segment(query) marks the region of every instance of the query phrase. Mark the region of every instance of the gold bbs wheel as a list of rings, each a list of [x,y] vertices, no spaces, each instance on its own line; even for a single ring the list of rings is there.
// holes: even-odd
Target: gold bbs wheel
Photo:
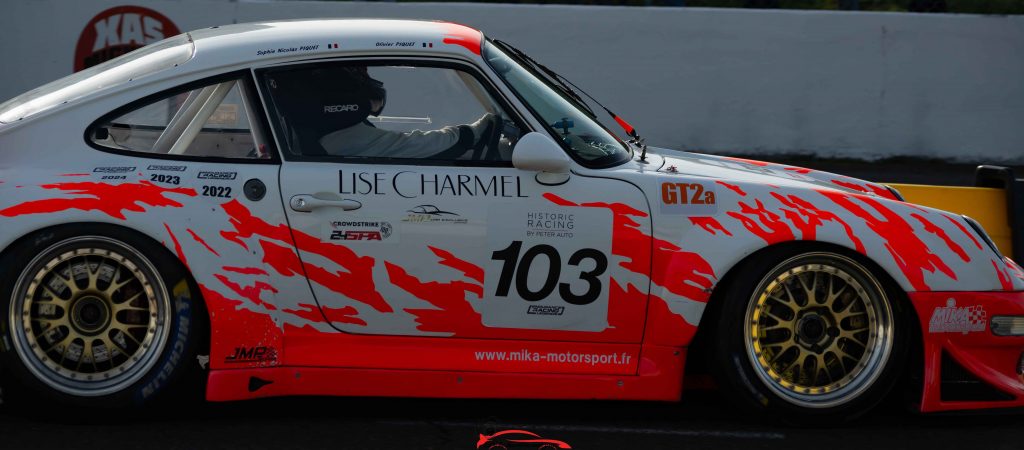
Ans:
[[[27,265],[15,285],[9,313],[16,352],[31,373],[53,389],[75,396],[99,396],[119,392],[134,384],[153,367],[167,340],[170,309],[167,292],[157,271],[145,256],[116,240],[98,236],[67,239],[46,249]]]
[[[872,385],[882,372],[893,346],[893,313],[884,290],[868,270],[852,259],[832,253],[808,253],[788,259],[769,271],[752,293],[747,306],[744,324],[746,351],[755,373],[767,388],[789,403],[805,408],[829,408],[844,404],[856,398]]]

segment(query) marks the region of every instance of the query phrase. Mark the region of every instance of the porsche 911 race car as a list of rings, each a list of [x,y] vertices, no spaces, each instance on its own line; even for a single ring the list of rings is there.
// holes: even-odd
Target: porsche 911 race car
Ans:
[[[610,132],[577,87],[523,52],[466,26],[438,21],[310,20],[231,25],[184,33],[36,89],[0,105],[0,358],[7,394],[74,404],[118,406],[145,402],[167,392],[206,361],[206,399],[218,401],[297,395],[677,400],[683,388],[685,367],[706,354],[718,386],[754,409],[800,420],[845,419],[871,409],[905,374],[919,381],[921,411],[1024,406],[1024,270],[1000,253],[980,225],[967,217],[906,203],[894,189],[848,177],[758,161],[648,148],[630,124],[608,111],[628,137]]]

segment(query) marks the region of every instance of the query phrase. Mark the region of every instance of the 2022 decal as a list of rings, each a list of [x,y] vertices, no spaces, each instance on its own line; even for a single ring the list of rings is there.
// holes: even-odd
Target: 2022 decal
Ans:
[[[226,198],[230,198],[232,189],[230,187],[214,186],[202,186],[202,195],[204,196]]]

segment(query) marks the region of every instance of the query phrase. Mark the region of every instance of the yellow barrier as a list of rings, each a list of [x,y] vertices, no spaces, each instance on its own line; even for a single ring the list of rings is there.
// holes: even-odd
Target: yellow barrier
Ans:
[[[901,192],[907,202],[936,208],[968,216],[978,221],[1004,255],[1012,255],[1012,236],[1007,213],[1006,191],[1002,189],[969,187],[898,184],[888,184]]]

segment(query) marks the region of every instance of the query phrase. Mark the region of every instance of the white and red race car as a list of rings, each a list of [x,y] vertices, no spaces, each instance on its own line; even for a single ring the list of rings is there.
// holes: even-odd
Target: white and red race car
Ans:
[[[117,405],[139,403],[166,391],[208,355],[206,398],[217,401],[288,395],[326,395],[678,400],[689,355],[709,355],[717,384],[760,410],[798,419],[847,418],[870,409],[908,372],[922,383],[921,411],[1024,406],[1024,271],[997,249],[979,225],[966,217],[906,203],[891,188],[837,175],[755,161],[646,148],[626,122],[627,141],[607,130],[571,83],[508,44],[461,25],[426,21],[310,20],[232,25],[184,33],[42,87],[0,105],[0,351],[6,392],[76,404]]]

